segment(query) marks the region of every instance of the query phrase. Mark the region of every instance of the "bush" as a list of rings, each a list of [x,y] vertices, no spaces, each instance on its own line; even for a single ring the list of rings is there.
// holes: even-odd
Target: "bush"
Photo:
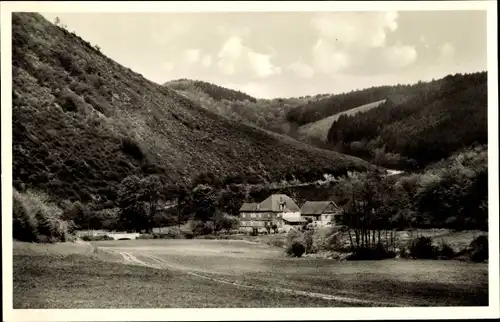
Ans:
[[[446,242],[442,241],[441,242],[439,248],[439,258],[444,259],[451,259],[455,257],[456,256],[455,252]]]
[[[70,233],[67,231],[69,226],[67,222],[61,219],[62,214],[62,210],[54,204],[48,200],[48,197],[41,193],[32,191],[28,191],[21,193],[14,189],[13,194],[13,238],[17,240],[28,242],[38,242],[42,243],[51,242],[64,242],[70,238]]]
[[[403,246],[399,248],[399,256],[402,258],[406,258],[406,259],[410,258],[410,252],[408,248],[404,246]]]
[[[132,156],[134,159],[138,160],[142,160],[146,157],[145,156],[141,148],[137,142],[135,140],[130,137],[123,137],[121,140],[121,147],[123,152],[128,155]]]
[[[80,109],[84,110],[85,102],[81,97],[70,90],[68,89],[64,89],[57,98],[57,102],[61,107],[64,111],[71,112],[76,112]]]
[[[104,241],[113,240],[115,239],[107,235],[99,235],[95,236],[85,235],[81,237],[82,240],[87,241]],[[127,239],[129,239],[128,237]]]
[[[38,239],[37,222],[35,218],[28,213],[27,209],[23,206],[21,195],[14,189],[13,206],[13,238],[17,240],[31,242],[37,241]]]
[[[168,229],[166,233],[156,233],[154,234],[155,238],[160,239],[180,239],[184,237],[181,233],[180,231],[172,229]]]
[[[487,260],[488,260],[488,238],[486,235],[482,235],[477,237],[470,243],[469,248],[471,250],[470,259],[471,260],[475,262],[483,262]]]
[[[287,255],[295,257],[300,257],[305,253],[306,249],[305,245],[300,241],[299,240],[295,240],[291,242],[287,248],[286,253],[287,251]]]
[[[290,245],[294,240],[302,238],[302,234],[298,231],[294,229],[292,229],[287,233],[286,240],[288,245]]]
[[[194,234],[191,232],[187,231],[183,231],[182,234],[183,235],[185,239],[192,239],[194,238]]]
[[[432,245],[432,238],[430,237],[420,236],[411,241],[409,248],[410,255],[412,258],[427,259],[432,259],[437,257],[438,251],[436,247]]]
[[[259,232],[258,233],[258,228],[254,228],[256,227],[252,228],[252,230],[250,234],[252,236],[258,236]]]
[[[213,234],[215,229],[214,224],[212,221],[208,221],[204,222],[202,221],[198,221],[194,223],[194,227],[192,231],[193,235],[196,236]]]
[[[142,234],[138,236],[137,235],[136,239],[147,240],[152,239],[156,239],[156,236],[152,234]]]

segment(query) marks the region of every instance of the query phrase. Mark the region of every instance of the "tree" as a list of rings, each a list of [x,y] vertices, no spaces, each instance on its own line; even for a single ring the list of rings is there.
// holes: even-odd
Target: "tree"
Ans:
[[[125,178],[120,185],[118,195],[118,204],[120,209],[119,222],[124,229],[138,231],[145,230],[150,232],[154,225],[154,219],[159,201],[164,198],[162,193],[164,190],[161,180],[156,176],[150,176],[141,180],[136,175],[132,175]]]
[[[191,206],[189,209],[190,213],[194,214],[195,218],[199,220],[206,221],[210,219],[214,216],[216,209],[216,201],[214,189],[212,187],[204,185],[199,185],[192,191]]]
[[[145,178],[140,182],[141,186],[140,195],[139,193],[140,198],[139,200],[143,202],[147,208],[148,212],[147,214],[146,221],[148,224],[148,229],[150,224],[154,224],[154,219],[157,213],[158,204],[160,200],[164,200],[163,190],[163,185],[160,179],[157,175],[153,175]]]
[[[345,227],[348,233],[352,249],[369,248],[375,249],[382,244],[382,232],[385,232],[387,245],[394,245],[394,234],[392,230],[395,224],[395,220],[408,209],[408,201],[402,189],[397,190],[393,182],[375,173],[369,173],[367,174],[360,174],[348,179],[342,180],[340,184],[340,192],[344,194],[343,199],[347,201],[343,206],[343,211],[339,219],[339,224]],[[391,229],[391,236],[389,239],[386,232]],[[399,224],[405,223],[402,220]]]

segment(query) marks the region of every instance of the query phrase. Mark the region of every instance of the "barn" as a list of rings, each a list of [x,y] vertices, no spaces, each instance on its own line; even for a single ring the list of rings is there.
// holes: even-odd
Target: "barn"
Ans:
[[[332,201],[306,201],[303,205],[301,209],[301,216],[306,220],[312,220],[313,225],[321,227],[328,225],[335,226],[335,216],[341,214],[341,209]]]

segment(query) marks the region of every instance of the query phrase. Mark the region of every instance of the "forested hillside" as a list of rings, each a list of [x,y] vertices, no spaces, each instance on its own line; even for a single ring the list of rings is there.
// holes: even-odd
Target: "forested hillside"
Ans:
[[[367,89],[352,91],[348,93],[337,94],[319,98],[312,100],[289,111],[287,115],[287,120],[291,123],[295,123],[302,125],[318,121],[327,117],[333,115],[370,103],[390,98],[394,99],[402,95],[407,96],[411,92],[417,90],[422,85],[418,84],[413,86],[407,85],[386,86],[372,87]]]
[[[289,111],[308,102],[321,99],[330,96],[327,94],[321,94],[314,96],[305,96],[292,98],[257,99],[239,91],[226,88],[210,83],[194,80],[183,79],[168,82],[163,85],[175,90],[196,102],[206,109],[233,120],[254,125],[277,133],[284,134],[297,138],[298,124],[291,123],[286,119]]]
[[[206,110],[191,100],[166,87],[154,83],[103,55],[97,46],[93,46],[74,34],[45,20],[41,15],[30,13],[18,13],[12,15],[13,103],[13,178],[16,188],[22,191],[29,188],[41,190],[60,200],[93,202],[113,207],[121,182],[128,176],[135,176],[140,179],[156,174],[167,185],[189,184],[202,173],[210,173],[221,180],[244,179],[251,178],[255,181],[278,181],[287,176],[304,170],[322,172],[345,173],[348,169],[367,170],[371,165],[359,159],[319,149],[233,121]]]
[[[412,94],[403,99],[389,100],[381,106],[353,116],[342,116],[333,123],[328,134],[328,143],[338,151],[359,156],[378,164],[394,168],[421,169],[426,166],[474,144],[480,145],[488,143],[487,118],[487,72],[480,73],[450,75],[442,79],[427,83],[421,83],[410,89]]]
[[[327,117],[320,120],[312,123],[308,123],[304,125],[299,127],[299,138],[304,141],[309,142],[317,142],[322,144],[328,141],[328,134],[331,127],[334,122],[344,115],[347,116],[353,115],[359,113],[365,112],[382,104],[386,102],[385,98],[384,100],[377,101],[359,106]]]

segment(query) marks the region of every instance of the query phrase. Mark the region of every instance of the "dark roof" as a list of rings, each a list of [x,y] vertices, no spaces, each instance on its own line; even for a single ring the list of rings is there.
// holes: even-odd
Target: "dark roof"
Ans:
[[[257,203],[244,203],[241,207],[239,211],[242,212],[250,212],[257,211]]]
[[[284,203],[285,207],[285,211],[295,212],[299,212],[300,209],[293,199],[286,195],[282,194],[273,194],[260,203],[259,206],[260,211],[276,212],[280,212],[279,204]]]
[[[338,208],[338,206],[332,201],[309,201],[305,202],[301,209],[301,214],[304,215],[319,215],[323,213],[327,208],[330,204],[334,206],[332,207]]]

